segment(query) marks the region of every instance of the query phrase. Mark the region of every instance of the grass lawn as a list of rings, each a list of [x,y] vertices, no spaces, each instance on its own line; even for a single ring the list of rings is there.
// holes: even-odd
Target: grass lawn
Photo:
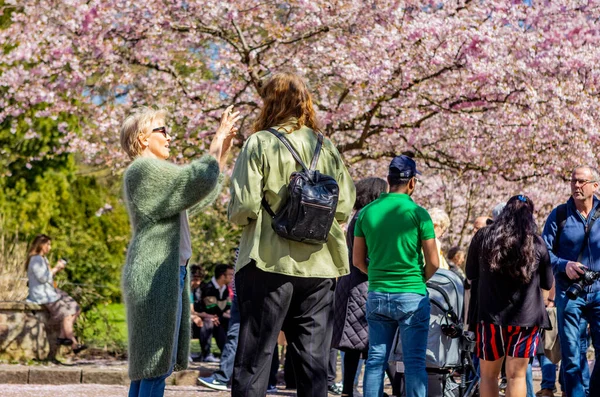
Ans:
[[[106,305],[100,305],[85,313],[83,317],[77,322],[78,334],[83,336],[84,342],[93,347],[116,353],[125,353],[127,344],[127,328],[125,318],[125,306],[121,303],[114,303]]]
[[[93,347],[105,350],[112,353],[122,354],[126,352],[127,346],[127,329],[124,304],[120,303],[114,303],[106,305],[100,305],[86,313],[77,323],[78,335],[82,335],[85,343]],[[195,354],[200,353],[200,347],[198,339],[192,339],[190,346],[191,353]],[[217,346],[216,342],[213,337],[211,345],[211,352],[216,356],[220,356],[220,351]]]

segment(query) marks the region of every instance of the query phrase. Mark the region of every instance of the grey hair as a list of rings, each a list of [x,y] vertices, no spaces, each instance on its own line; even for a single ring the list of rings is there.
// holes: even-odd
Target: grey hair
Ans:
[[[597,168],[594,167],[589,165],[578,165],[572,170],[571,174],[573,174],[576,170],[581,169],[588,169],[590,172],[592,176],[592,180],[593,180],[600,183],[600,175]]]

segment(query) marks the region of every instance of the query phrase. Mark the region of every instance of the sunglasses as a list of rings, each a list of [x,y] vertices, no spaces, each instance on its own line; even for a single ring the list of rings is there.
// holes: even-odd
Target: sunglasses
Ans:
[[[153,133],[157,132],[158,133],[162,133],[166,139],[168,135],[167,130],[165,126],[161,126],[163,127],[158,127],[153,129],[152,132]]]

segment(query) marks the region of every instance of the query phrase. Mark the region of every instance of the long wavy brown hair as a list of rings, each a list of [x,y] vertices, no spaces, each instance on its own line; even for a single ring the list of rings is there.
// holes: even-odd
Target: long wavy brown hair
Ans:
[[[42,245],[46,244],[48,242],[52,240],[48,235],[40,234],[35,237],[30,246],[28,250],[27,258],[25,262],[25,272],[27,270],[31,257],[40,254],[42,249]]]
[[[260,131],[283,123],[293,117],[297,118],[297,122],[294,129],[295,131],[305,125],[315,131],[320,131],[319,124],[313,106],[312,97],[305,83],[300,77],[293,73],[289,72],[279,72],[270,77],[261,90],[261,96],[263,100],[263,106],[259,115],[254,124],[254,132]]]

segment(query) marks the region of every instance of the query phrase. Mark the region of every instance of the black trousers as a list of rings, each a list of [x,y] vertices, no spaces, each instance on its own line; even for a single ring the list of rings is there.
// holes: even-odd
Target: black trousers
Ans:
[[[327,397],[327,378],[332,331],[335,279],[303,278],[265,272],[257,268],[254,263],[250,263],[237,272],[235,283],[240,312],[240,333],[234,368],[232,388],[232,397],[265,397],[273,354],[280,329],[284,331],[289,349],[293,350],[293,371],[296,376],[298,397]]]
[[[354,382],[358,368],[359,362],[363,352],[358,350],[346,350],[344,353],[344,366],[343,389],[342,394],[352,397],[354,389]]]
[[[332,386],[336,383],[337,367],[337,362],[338,350],[336,349],[331,348],[329,354],[328,373],[328,377],[327,381],[328,387]]]
[[[295,357],[293,356],[294,352],[290,348],[286,348],[285,360],[284,365],[284,381],[287,389],[291,389],[296,390],[296,378],[293,367],[293,362],[296,361]]]
[[[277,344],[276,346],[273,355],[270,370],[268,384],[269,387],[273,386],[277,386],[277,376],[280,364],[279,355],[279,350]]]

